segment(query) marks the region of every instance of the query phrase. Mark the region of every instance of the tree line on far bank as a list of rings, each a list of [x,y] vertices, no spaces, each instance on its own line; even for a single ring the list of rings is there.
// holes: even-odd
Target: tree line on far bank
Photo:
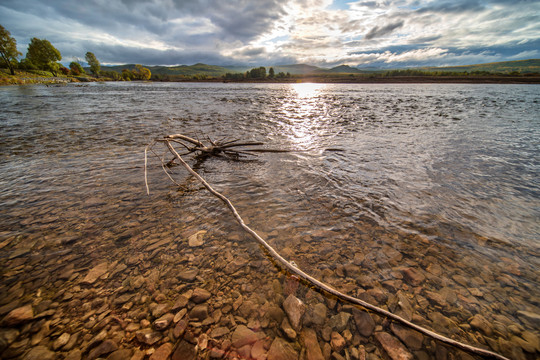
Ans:
[[[16,40],[11,36],[10,32],[0,25],[0,67],[4,67],[8,69],[11,75],[15,75],[15,69],[33,72],[37,70],[47,71],[56,77],[60,73],[64,75],[79,76],[87,74],[79,59],[75,59],[69,65],[69,69],[59,62],[62,58],[60,51],[53,46],[47,39],[31,38],[25,58],[18,60],[22,53],[17,50]],[[140,65],[136,65],[134,70],[124,69],[121,74],[114,71],[101,71],[101,66],[99,61],[95,55],[91,52],[85,53],[85,59],[88,64],[91,74],[96,77],[104,76],[113,80],[149,80],[151,76],[150,70]]]

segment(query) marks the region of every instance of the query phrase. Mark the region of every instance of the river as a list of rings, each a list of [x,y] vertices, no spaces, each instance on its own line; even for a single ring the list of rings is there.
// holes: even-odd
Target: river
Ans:
[[[237,162],[225,159],[187,160],[199,173],[234,203],[242,217],[288,260],[294,260],[302,270],[347,293],[383,307],[453,338],[516,358],[539,357],[540,278],[540,85],[438,84],[344,84],[96,83],[59,86],[8,86],[0,88],[0,245],[1,271],[0,316],[31,303],[34,318],[13,326],[19,333],[4,345],[12,359],[39,345],[64,354],[91,352],[92,340],[103,330],[121,347],[146,351],[169,341],[190,344],[207,334],[213,347],[229,354],[255,350],[235,349],[234,335],[240,324],[265,335],[264,351],[271,352],[275,340],[284,338],[296,353],[301,354],[305,328],[315,329],[322,353],[330,351],[349,357],[364,352],[373,359],[389,351],[373,333],[364,336],[360,316],[344,304],[336,303],[300,284],[298,290],[237,225],[228,210],[179,167],[171,169],[179,188],[164,175],[159,158],[166,148],[155,145],[148,162],[149,197],[144,184],[144,147],[157,137],[178,132],[202,140],[236,139],[265,142],[264,148],[292,150],[286,153],[265,153]],[[157,305],[176,303],[179,295],[189,299],[196,289],[207,289],[213,297],[204,301],[209,317],[188,323],[185,338],[161,331],[163,338],[150,345],[136,336],[163,314],[152,314]],[[268,320],[268,308],[280,308],[290,292],[308,306],[301,325],[295,327],[295,337],[281,321]],[[416,358],[432,357],[442,352],[441,345],[420,337],[420,347],[408,342],[383,319],[375,316],[375,331],[399,338]],[[54,347],[54,342],[65,332],[70,333],[71,347]],[[325,305],[324,321],[318,321],[312,310],[318,302]],[[344,348],[332,348],[333,331],[346,339]],[[204,245],[190,248],[186,240],[197,232]],[[87,278],[100,264],[106,269],[96,280]],[[227,329],[227,335],[211,336],[217,327]],[[343,328],[335,323],[349,313]],[[192,313],[196,302],[190,301],[186,307]]]

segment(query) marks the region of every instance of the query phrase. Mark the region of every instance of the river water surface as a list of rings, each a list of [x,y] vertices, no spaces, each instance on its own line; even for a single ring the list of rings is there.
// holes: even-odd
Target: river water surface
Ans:
[[[289,153],[265,153],[242,163],[222,159],[188,160],[216,189],[230,198],[243,218],[281,254],[307,272],[342,291],[398,313],[408,319],[456,339],[516,358],[540,357],[539,331],[540,301],[540,85],[346,84],[99,83],[62,86],[21,86],[0,88],[0,229],[1,315],[31,303],[35,319],[14,325],[17,335],[4,342],[8,358],[16,358],[36,346],[44,346],[58,354],[89,353],[102,330],[121,348],[138,349],[150,355],[159,344],[194,343],[207,333],[212,346],[228,354],[256,357],[256,349],[236,349],[227,336],[211,332],[223,327],[233,334],[241,323],[265,335],[264,352],[271,351],[275,339],[285,338],[296,354],[306,354],[302,332],[313,327],[324,355],[383,357],[388,351],[383,340],[362,328],[362,318],[345,304],[337,304],[304,286],[290,290],[290,281],[241,230],[226,209],[181,168],[171,170],[180,187],[171,183],[162,170],[160,160],[151,154],[148,165],[150,196],[146,195],[144,180],[144,147],[155,138],[179,132],[198,139],[263,141],[266,148],[291,149]],[[198,287],[213,294],[207,302],[211,321],[190,323],[185,340],[171,332],[152,345],[135,336],[162,314],[152,314],[157,304],[174,304],[180,294],[189,298]],[[388,333],[402,341],[415,358],[466,356],[421,337],[418,347],[382,318],[375,317],[375,334]],[[266,319],[267,307],[279,307],[291,292],[309,307],[295,336],[287,333],[288,325]],[[310,309],[317,303],[324,303],[326,320],[320,322]],[[100,263],[108,270],[94,282],[86,277]],[[198,231],[205,244],[191,248],[186,240]],[[57,347],[53,343],[66,332],[74,344]],[[345,339],[345,347],[333,347],[334,331]],[[353,315],[342,328],[335,319],[343,313]],[[159,144],[153,148],[159,157],[166,152]],[[192,269],[197,275],[193,278],[184,274]]]

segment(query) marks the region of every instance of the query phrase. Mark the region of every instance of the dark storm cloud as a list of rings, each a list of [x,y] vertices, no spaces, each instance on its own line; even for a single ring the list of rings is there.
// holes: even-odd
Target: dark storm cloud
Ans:
[[[400,20],[400,21],[393,23],[388,24],[382,27],[376,26],[369,31],[365,36],[365,40],[370,40],[374,38],[383,36],[391,33],[395,30],[403,26],[404,22],[404,21]]]

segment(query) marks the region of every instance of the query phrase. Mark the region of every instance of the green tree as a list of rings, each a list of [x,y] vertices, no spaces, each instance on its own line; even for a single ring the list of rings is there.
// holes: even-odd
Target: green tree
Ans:
[[[98,60],[95,55],[91,52],[87,52],[85,56],[86,60],[88,63],[90,67],[90,71],[97,77],[99,76],[100,70],[100,64]]]
[[[58,51],[47,39],[42,39],[32,38],[30,43],[28,47],[26,58],[35,66],[41,70],[48,70],[52,72],[54,77],[56,74],[57,69],[58,71],[59,66],[56,62],[62,59],[59,49]]]
[[[134,72],[137,74],[137,78],[141,80],[149,80],[151,76],[151,71],[147,68],[139,64],[136,64],[136,68]]]
[[[23,55],[17,51],[16,40],[12,38],[10,32],[0,25],[0,54],[3,65],[4,64],[9,68],[11,75],[15,75],[14,68],[14,63],[16,63],[18,56]]]
[[[275,74],[275,72],[273,68],[274,67],[270,67],[269,72],[269,78],[274,78]]]
[[[73,75],[77,76],[81,74],[84,74],[85,72],[83,68],[80,63],[76,62],[77,61],[72,61],[69,65],[70,70]]]

